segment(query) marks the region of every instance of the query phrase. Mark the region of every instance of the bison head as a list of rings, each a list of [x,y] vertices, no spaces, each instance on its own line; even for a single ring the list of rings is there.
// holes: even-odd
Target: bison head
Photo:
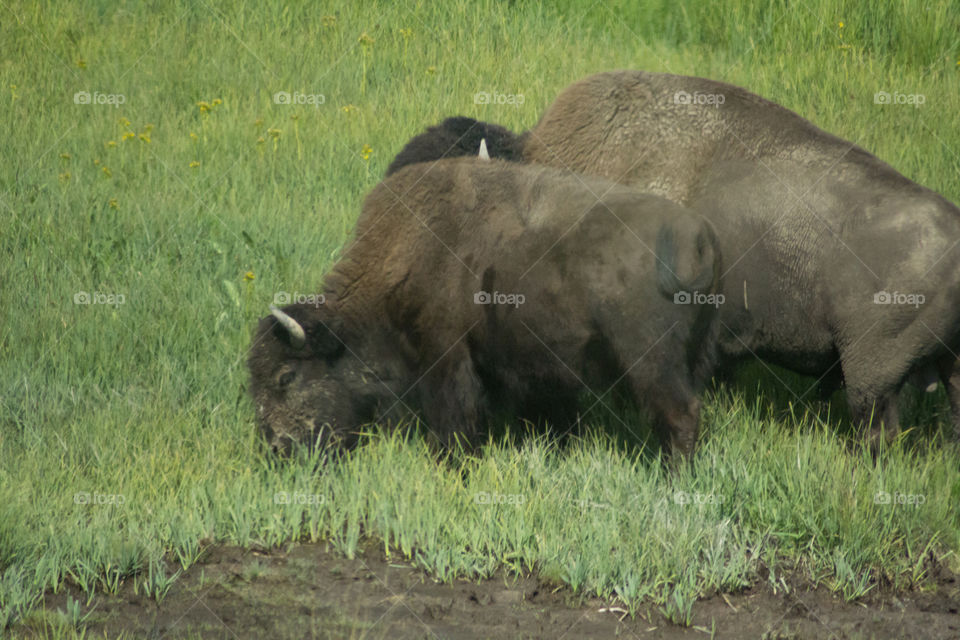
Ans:
[[[389,384],[361,359],[371,357],[365,341],[358,344],[336,314],[324,306],[307,304],[293,304],[281,310],[271,306],[271,314],[260,320],[248,362],[251,378],[251,389],[261,432],[275,452],[287,454],[295,443],[317,446],[336,445],[349,447],[356,443],[360,426],[374,419],[382,405],[396,399]]]

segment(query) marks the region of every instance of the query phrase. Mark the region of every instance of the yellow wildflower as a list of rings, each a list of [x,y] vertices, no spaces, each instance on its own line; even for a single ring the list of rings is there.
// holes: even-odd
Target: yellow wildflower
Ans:
[[[200,162],[195,160],[195,161],[190,162],[189,165],[190,168],[199,168],[200,166]]]
[[[369,160],[371,154],[372,154],[373,150],[368,144],[364,144],[361,150],[361,155],[364,161]]]
[[[113,209],[118,209],[118,200],[115,198],[109,198],[108,203],[109,207]]]
[[[253,281],[255,278],[255,274],[251,271],[247,271],[244,276],[244,281],[247,282]]]
[[[102,170],[103,174],[107,177],[112,177],[112,173],[110,169],[108,167],[104,166],[103,165]]]

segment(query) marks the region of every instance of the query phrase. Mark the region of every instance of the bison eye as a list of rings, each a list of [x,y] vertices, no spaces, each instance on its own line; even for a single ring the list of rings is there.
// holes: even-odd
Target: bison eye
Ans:
[[[296,377],[296,371],[287,371],[278,376],[278,387],[284,388],[288,386],[293,382]]]

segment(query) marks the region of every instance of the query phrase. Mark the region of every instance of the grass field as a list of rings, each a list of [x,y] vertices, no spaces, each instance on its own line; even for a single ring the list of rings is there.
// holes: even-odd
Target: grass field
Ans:
[[[883,584],[921,587],[935,564],[960,569],[960,450],[946,438],[944,396],[916,401],[907,415],[918,427],[876,459],[856,447],[842,420],[817,418],[797,396],[812,382],[758,365],[746,372],[736,389],[713,392],[707,401],[700,449],[692,467],[667,473],[650,451],[603,416],[563,447],[542,436],[496,439],[477,456],[455,451],[439,461],[417,436],[371,434],[366,446],[320,471],[308,456],[279,463],[263,450],[255,428],[244,363],[253,327],[279,292],[312,294],[349,236],[364,196],[408,137],[448,115],[464,114],[521,130],[531,127],[560,89],[590,72],[636,68],[710,77],[741,85],[800,113],[828,131],[857,142],[920,183],[960,202],[960,10],[952,3],[813,0],[761,3],[683,1],[408,3],[349,2],[290,7],[269,1],[258,3],[17,2],[0,6],[0,281],[0,634],[17,621],[60,634],[84,626],[81,603],[62,613],[36,609],[39,595],[75,583],[90,597],[129,582],[160,599],[211,543],[272,546],[305,539],[327,541],[349,557],[367,537],[441,578],[486,576],[499,569],[539,572],[579,592],[620,599],[630,609],[652,600],[674,621],[686,625],[697,596],[741,587],[796,571],[852,600]],[[874,103],[878,91],[925,96],[922,106]],[[478,91],[514,96],[510,104],[477,104]]]

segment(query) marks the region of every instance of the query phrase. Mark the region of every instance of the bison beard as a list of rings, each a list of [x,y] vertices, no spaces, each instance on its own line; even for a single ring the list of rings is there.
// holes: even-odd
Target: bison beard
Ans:
[[[411,410],[419,413],[441,443],[482,432],[494,410],[515,417],[548,421],[562,431],[576,421],[576,397],[586,386],[599,397],[621,380],[633,402],[651,411],[666,448],[690,455],[696,440],[700,390],[712,371],[715,348],[714,305],[675,303],[675,296],[716,294],[720,255],[709,223],[674,203],[598,179],[585,178],[552,169],[464,157],[406,167],[384,181],[366,198],[353,241],[324,280],[325,305],[290,305],[261,320],[250,355],[251,388],[263,435],[280,452],[295,442],[352,444],[364,423],[391,421]]]

